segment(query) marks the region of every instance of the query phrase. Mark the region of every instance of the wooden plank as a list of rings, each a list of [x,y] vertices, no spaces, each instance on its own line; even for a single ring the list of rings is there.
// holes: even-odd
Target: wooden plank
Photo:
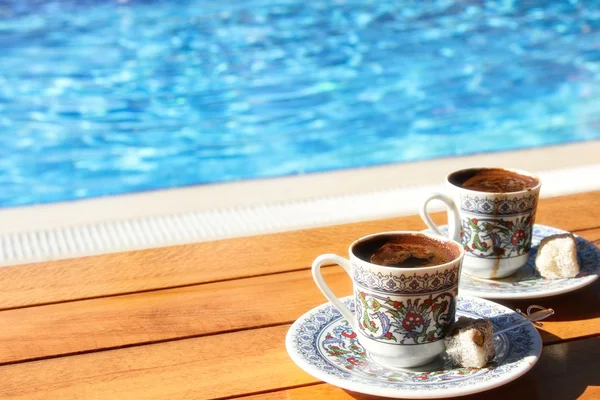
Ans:
[[[109,351],[19,364],[0,367],[0,398],[5,399],[152,399],[205,399],[278,387],[282,384],[293,386],[316,381],[298,369],[289,358],[284,348],[284,338],[289,326],[268,328]]]
[[[316,255],[327,252],[346,253],[348,245],[355,239],[366,234],[388,230],[422,230],[425,226],[418,216],[411,216],[275,234],[122,253],[0,268],[0,309],[149,290],[295,270],[308,267]],[[600,191],[545,199],[539,203],[537,222],[569,230],[578,230],[600,227]],[[437,214],[433,217],[439,224],[445,220],[444,214]]]
[[[10,310],[0,312],[0,364],[4,363],[160,341],[289,323],[305,312],[326,301],[315,285],[308,270],[179,288]],[[582,337],[600,331],[600,315],[596,312],[600,293],[600,280],[592,285],[576,292],[558,297],[531,301],[501,301],[512,309],[518,308],[525,309],[533,303],[556,309],[556,315],[546,321],[542,335],[546,344]],[[340,297],[352,294],[351,280],[341,268],[328,267],[323,270],[324,277],[336,295]]]
[[[144,343],[193,336],[292,322],[306,311],[327,301],[314,284],[309,270],[229,281],[196,286],[89,300],[10,310],[0,312],[0,364],[22,360]],[[340,297],[352,294],[352,282],[341,268],[328,267],[323,270],[325,278]]]
[[[296,387],[314,383],[319,381],[297,367],[287,355],[284,345],[284,338],[289,326],[280,326],[122,349],[4,366],[0,368],[0,398],[7,399],[129,399],[133,398],[156,399],[202,399],[232,396]],[[536,394],[547,393],[570,395],[562,398],[575,398],[590,386],[598,385],[598,371],[600,355],[600,337],[557,344],[545,348],[540,365],[530,374],[515,384],[506,388],[506,394],[523,392],[537,398]]]

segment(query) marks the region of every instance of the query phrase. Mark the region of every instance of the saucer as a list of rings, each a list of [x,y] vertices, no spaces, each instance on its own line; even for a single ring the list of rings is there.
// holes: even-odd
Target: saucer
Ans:
[[[286,343],[287,351],[298,366],[315,377],[333,385],[352,391],[379,396],[417,399],[460,396],[484,391],[507,384],[529,371],[538,360],[542,349],[542,340],[536,329],[530,324],[510,330],[495,337],[496,356],[493,362],[483,369],[453,367],[444,357],[426,366],[414,368],[388,368],[375,363],[358,343],[356,334],[333,305],[327,303],[310,311],[298,319],[287,332]],[[508,308],[487,300],[466,296],[458,296],[457,315],[478,318],[490,318],[496,331],[524,318]],[[340,300],[351,309],[355,309],[353,297],[347,297]]]
[[[495,280],[473,277],[463,273],[460,279],[459,294],[475,296],[491,299],[527,299],[545,297],[566,293],[577,290],[594,282],[600,275],[600,249],[590,242],[576,235],[579,262],[581,272],[575,278],[557,279],[546,279],[540,276],[535,267],[535,260],[539,243],[545,237],[556,234],[566,233],[566,231],[542,225],[535,224],[533,228],[532,247],[527,264],[522,267],[512,276]],[[445,235],[448,226],[443,226],[439,228]]]

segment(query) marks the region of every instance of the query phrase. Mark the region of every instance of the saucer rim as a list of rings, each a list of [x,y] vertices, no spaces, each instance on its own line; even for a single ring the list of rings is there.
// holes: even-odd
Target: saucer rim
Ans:
[[[532,346],[535,354],[522,358],[524,364],[517,369],[486,382],[480,382],[471,387],[465,386],[449,389],[432,389],[425,391],[420,390],[408,391],[401,389],[377,387],[361,383],[357,383],[334,376],[329,375],[321,370],[307,363],[296,349],[293,339],[293,335],[301,324],[314,313],[318,313],[326,306],[335,307],[328,301],[308,311],[298,318],[290,327],[286,335],[285,343],[287,352],[296,365],[312,376],[326,383],[354,392],[391,398],[418,399],[432,399],[463,396],[488,391],[505,385],[523,376],[533,368],[540,358],[543,348],[543,341],[537,329],[530,324],[527,328],[532,332],[533,342]],[[460,294],[459,297],[486,303],[490,303],[512,313],[515,311],[503,305],[480,297]],[[338,299],[342,301],[354,298],[352,296],[348,296]],[[339,319],[344,318],[340,315]]]

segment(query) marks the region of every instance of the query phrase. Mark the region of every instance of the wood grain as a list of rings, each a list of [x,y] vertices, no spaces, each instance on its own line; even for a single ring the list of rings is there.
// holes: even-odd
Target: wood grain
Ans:
[[[133,398],[156,399],[206,399],[283,389],[319,382],[297,367],[288,356],[283,342],[289,325],[281,326],[129,348],[12,365],[0,367],[0,399],[129,399]],[[600,377],[597,372],[600,355],[600,338],[592,338],[558,344],[545,348],[539,366],[519,381],[503,389],[505,396],[511,393],[525,393],[527,398],[537,398],[544,394],[560,395],[564,398],[575,398],[590,386],[598,386]]]
[[[295,270],[309,266],[315,256],[327,252],[346,253],[348,245],[356,238],[373,232],[391,230],[419,230],[425,227],[418,215],[268,235],[146,250],[0,268],[0,309],[127,293],[274,273]],[[600,221],[600,191],[540,200],[536,222],[572,231],[599,227]],[[442,224],[446,217],[442,214],[434,214],[434,220]]]
[[[11,310],[0,312],[0,364],[22,360],[178,338],[292,322],[305,312],[326,301],[314,283],[308,270],[173,289]],[[350,295],[352,291],[351,279],[339,268],[328,267],[323,269],[323,274],[333,291],[340,296]]]
[[[0,316],[0,364],[31,359],[153,342],[289,323],[294,321],[303,313],[326,301],[313,281],[309,270],[300,271],[171,289],[3,311]],[[600,330],[600,280],[591,286],[569,294],[547,299],[538,299],[534,303],[555,309],[556,315],[547,320],[541,333],[546,344],[587,336]],[[352,294],[351,280],[341,268],[327,267],[322,270],[326,281],[338,297]],[[526,309],[532,301],[502,301],[507,307]]]
[[[298,369],[289,358],[285,350],[284,339],[289,326],[282,326],[137,347],[19,364],[0,367],[0,398],[9,399],[205,399],[257,391],[268,388],[306,384],[317,380]]]

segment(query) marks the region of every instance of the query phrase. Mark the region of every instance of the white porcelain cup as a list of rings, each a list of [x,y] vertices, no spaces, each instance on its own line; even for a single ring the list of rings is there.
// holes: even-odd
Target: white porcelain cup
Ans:
[[[502,278],[512,275],[521,267],[527,263],[531,246],[532,231],[535,217],[541,183],[538,177],[528,172],[513,169],[495,168],[534,178],[538,183],[533,187],[523,191],[496,193],[470,190],[460,187],[461,177],[468,176],[482,168],[472,168],[455,171],[445,178],[449,194],[434,193],[427,198],[420,209],[420,215],[428,227],[437,234],[443,234],[428,215],[427,206],[431,200],[442,200],[448,208],[450,232],[449,237],[462,244],[465,251],[463,271],[468,274],[483,278]],[[453,217],[458,211],[459,217]]]
[[[334,254],[325,254],[316,258],[312,266],[312,273],[316,284],[328,300],[340,311],[357,335],[359,342],[375,362],[390,367],[414,367],[432,362],[445,350],[444,339],[450,324],[454,322],[460,270],[464,254],[462,246],[447,238],[432,234],[399,231],[379,233],[360,238],[349,246],[349,260]],[[450,261],[439,265],[424,267],[402,268],[377,265],[362,259],[355,251],[358,245],[368,240],[383,240],[390,235],[421,243],[444,250]],[[321,266],[331,263],[338,264],[349,274],[354,283],[355,310],[351,311],[339,301],[327,286],[321,275]]]

